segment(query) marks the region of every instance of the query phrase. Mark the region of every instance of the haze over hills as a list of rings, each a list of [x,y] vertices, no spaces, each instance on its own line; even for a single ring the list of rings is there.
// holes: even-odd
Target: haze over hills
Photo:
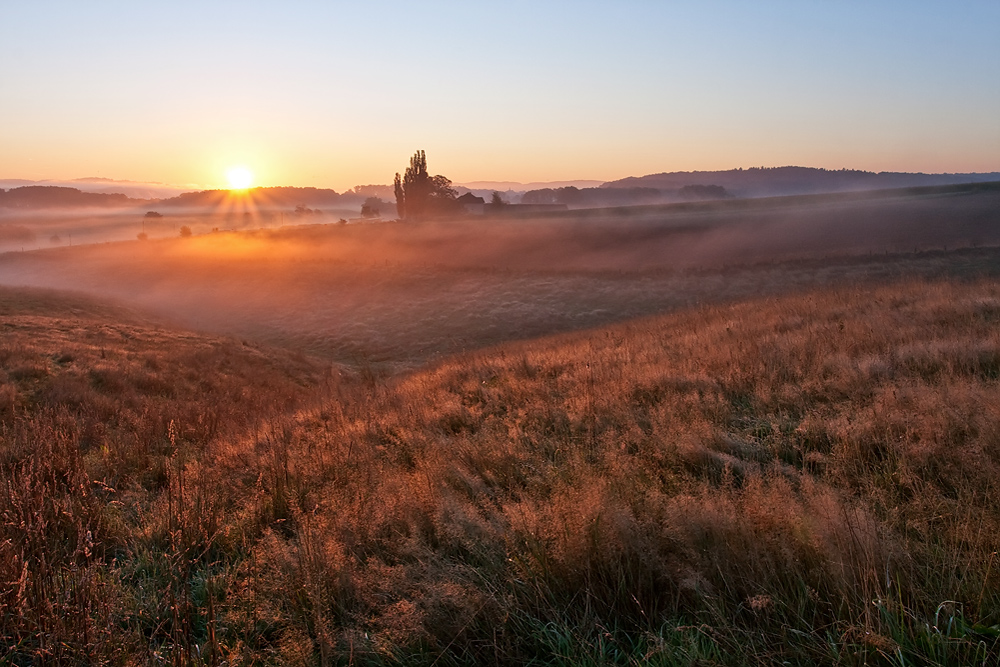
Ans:
[[[106,193],[90,192],[71,187],[44,185],[27,185],[0,192],[0,208],[33,209],[81,207],[122,207],[137,206],[163,208],[217,208],[233,198],[231,190],[206,190],[186,192],[167,198],[133,198],[121,193]],[[333,190],[309,187],[260,187],[247,190],[243,199],[244,203],[258,207],[335,206],[350,208],[360,205],[368,195],[352,191],[341,194]]]
[[[584,180],[522,183],[510,181],[476,181],[453,185],[459,194],[469,192],[487,198],[494,191],[499,191],[508,203],[559,203],[574,208],[634,205],[726,197],[746,198],[827,193],[1000,181],[1000,172],[936,174],[847,170],[787,166],[709,171],[673,172],[626,178],[607,182]],[[177,186],[93,178],[61,182],[14,179],[0,180],[0,208],[34,209],[39,208],[152,206],[175,209],[217,208],[230,197],[230,190],[205,190],[183,191]],[[281,186],[252,188],[246,191],[251,205],[259,208],[314,207],[356,209],[370,196],[380,197],[389,204],[393,203],[392,185],[358,185],[342,193],[326,188]]]
[[[570,180],[543,182],[531,182],[525,183],[513,181],[493,181],[485,180],[465,182],[457,185],[471,190],[490,190],[524,192],[536,189],[570,187],[585,188],[601,186],[604,182],[600,180]]]
[[[882,276],[898,273],[884,253],[925,253],[982,248],[990,251],[954,259],[976,263],[969,275],[1000,274],[1000,183],[885,191],[723,201],[513,215],[505,219],[428,220],[413,224],[302,224],[330,220],[330,216],[252,215],[245,225],[242,211],[185,217],[162,208],[163,218],[126,217],[107,232],[84,239],[80,227],[34,226],[42,247],[53,233],[74,241],[38,251],[0,253],[0,283],[81,290],[127,300],[184,326],[298,347],[345,363],[367,362],[397,368],[483,344],[588,327],[657,313],[702,301],[717,291],[725,299],[770,293],[778,286],[825,284],[835,272],[825,260],[837,257],[853,275],[860,269]],[[788,277],[774,271],[774,262],[799,262]],[[936,259],[929,255],[919,258],[933,275]],[[188,239],[178,235],[182,223],[194,232]],[[135,239],[140,230],[149,235],[144,243]],[[8,245],[19,251],[22,243],[12,238]],[[709,279],[704,271],[724,272]],[[105,239],[129,242],[104,244]]]
[[[18,209],[57,208],[97,207],[105,208],[146,204],[149,200],[131,198],[122,193],[103,193],[85,192],[76,188],[57,186],[28,185],[6,191],[0,190],[0,207]]]
[[[313,206],[353,206],[364,201],[365,195],[350,193],[339,193],[331,189],[308,187],[260,187],[247,190],[245,196],[249,199],[251,204],[262,207]],[[184,193],[174,197],[156,202],[157,206],[161,208],[190,207],[194,208],[219,206],[232,197],[231,190],[206,190],[202,191]]]
[[[765,167],[719,171],[672,172],[620,179],[602,184],[600,188],[652,188],[664,190],[676,190],[686,186],[707,185],[722,186],[735,197],[755,197],[836,192],[995,181],[1000,180],[1000,172],[935,174],[891,172],[873,172],[858,170],[831,170],[820,168],[785,166],[771,168]]]
[[[0,179],[0,189],[10,189],[28,186],[49,186],[74,188],[83,192],[105,194],[123,194],[131,198],[144,199],[159,199],[172,197],[184,192],[199,190],[200,186],[192,184],[182,185],[154,182],[145,182],[113,179],[100,177],[87,177],[68,180],[52,180]]]

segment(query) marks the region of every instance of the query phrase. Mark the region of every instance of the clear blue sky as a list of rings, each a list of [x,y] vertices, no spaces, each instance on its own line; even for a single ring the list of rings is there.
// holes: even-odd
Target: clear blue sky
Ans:
[[[226,167],[245,163],[261,183],[346,188],[359,183],[388,183],[418,147],[426,150],[431,170],[457,181],[607,179],[665,171],[789,165],[908,171],[1000,171],[1000,1],[988,2],[493,2],[61,2],[0,0],[0,178],[68,178],[92,176],[213,186],[223,184]]]

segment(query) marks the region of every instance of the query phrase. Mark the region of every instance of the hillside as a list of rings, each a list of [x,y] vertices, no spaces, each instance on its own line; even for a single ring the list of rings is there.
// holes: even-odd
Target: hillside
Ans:
[[[155,182],[143,182],[127,180],[119,180],[94,176],[67,180],[52,180],[0,179],[0,189],[9,189],[27,186],[53,186],[74,188],[84,192],[104,194],[122,194],[133,199],[161,199],[173,196],[193,189],[192,187]]]
[[[0,300],[3,335],[0,351],[3,367],[3,398],[0,409],[7,419],[39,412],[52,417],[66,411],[80,417],[81,411],[101,422],[98,430],[111,432],[134,427],[145,420],[152,419],[145,434],[155,440],[163,437],[169,420],[185,433],[193,433],[191,442],[203,444],[216,434],[242,428],[256,420],[295,405],[325,372],[325,367],[292,352],[264,349],[250,342],[182,331],[124,305],[76,293],[29,288],[1,287]]]
[[[68,187],[30,185],[0,191],[0,208],[21,209],[70,208],[119,208],[129,206],[142,206],[147,200],[132,199],[123,194],[115,194],[84,192],[76,188]]]
[[[241,206],[255,208],[309,206],[354,206],[364,201],[365,197],[354,193],[339,194],[334,190],[309,187],[256,187],[246,191],[212,190],[185,192],[168,198],[156,199],[137,199],[118,193],[87,192],[73,187],[38,185],[27,185],[0,191],[0,207],[19,209],[146,206],[170,209],[178,208],[217,209],[239,199]]]
[[[1000,584],[993,559],[1000,546],[1000,510],[993,493],[1000,466],[996,424],[1000,422],[1000,291],[994,282],[903,282],[874,287],[850,286],[695,310],[466,354],[392,380],[369,374],[324,376],[305,359],[235,341],[158,328],[114,307],[31,290],[3,293],[5,335],[0,344],[5,418],[0,437],[3,596],[0,600],[0,635],[17,662],[68,660],[122,664],[151,660],[210,663],[509,664],[798,664],[980,664],[998,659]],[[296,401],[307,409],[282,417]]]
[[[79,295],[41,290],[1,288],[0,293],[0,607],[0,653],[8,664],[52,663],[71,656],[77,664],[102,662],[101,656],[118,665],[146,654],[153,645],[141,640],[148,618],[145,605],[163,604],[167,589],[154,586],[142,594],[147,575],[168,564],[165,546],[176,543],[170,502],[202,502],[201,491],[189,496],[175,474],[182,469],[196,481],[198,463],[209,451],[253,429],[261,430],[309,396],[325,376],[326,368],[287,352],[271,351],[237,340],[195,334],[166,327],[147,316],[115,304]],[[199,520],[210,527],[211,509],[196,504]]]
[[[882,660],[960,664],[997,655],[1000,589],[992,571],[1000,510],[991,492],[1000,462],[997,446],[1000,292],[994,284],[956,285],[914,283],[873,289],[850,288],[714,308],[463,356],[384,388],[352,409],[302,423],[299,456],[339,432],[327,455],[333,461],[351,460],[351,475],[332,462],[325,473],[316,455],[294,472],[303,488],[323,489],[307,496],[299,536],[274,535],[260,554],[273,597],[289,585],[301,587],[306,600],[272,609],[292,633],[338,655],[446,656],[453,662],[570,664],[860,664]]]
[[[867,171],[843,169],[839,170],[790,166],[778,167],[755,167],[716,171],[673,172],[626,178],[604,183],[601,188],[653,188],[665,190],[678,190],[686,186],[707,185],[721,186],[737,197],[756,197],[854,191],[1000,181],[1000,173],[935,174]]]
[[[340,194],[333,190],[313,187],[255,187],[245,191],[211,190],[184,193],[171,198],[156,202],[157,207],[166,209],[179,208],[218,208],[234,200],[240,200],[242,204],[250,207],[265,208],[273,207],[292,208],[298,205],[310,207],[327,206],[353,207],[364,201],[364,196],[351,193]]]

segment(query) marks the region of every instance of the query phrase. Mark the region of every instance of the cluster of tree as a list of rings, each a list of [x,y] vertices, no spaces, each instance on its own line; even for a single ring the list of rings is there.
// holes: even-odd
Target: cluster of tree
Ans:
[[[259,187],[249,189],[240,195],[258,208],[275,208],[301,206],[323,206],[344,205],[350,202],[334,190],[311,187]],[[203,208],[214,208],[222,206],[233,198],[233,193],[229,190],[207,190],[185,193],[159,202],[158,206],[167,208],[178,207]]]
[[[356,187],[342,194],[330,189],[307,187],[261,187],[249,189],[240,195],[259,210],[276,209],[291,207],[296,209],[295,215],[303,215],[322,210],[353,208],[367,205],[370,207],[375,203],[381,214],[385,214],[391,206],[381,198],[391,196],[393,189],[389,186],[367,185]],[[158,206],[166,208],[223,208],[233,195],[229,190],[208,190],[187,193],[159,202]]]
[[[717,185],[703,185],[698,184],[681,187],[677,192],[678,197],[685,200],[696,200],[721,199],[731,197],[724,187]]]
[[[385,207],[386,203],[380,198],[376,196],[371,196],[366,199],[361,208],[361,217],[366,218],[377,218],[381,217],[381,210]]]
[[[648,187],[596,188],[579,188],[572,186],[557,188],[547,188],[528,191],[522,196],[521,204],[546,205],[560,204],[575,208],[590,208],[655,204],[704,199],[715,199],[729,197],[729,193],[722,186],[701,184],[668,190]]]
[[[522,204],[542,205],[561,204],[571,207],[581,208],[652,203],[658,203],[664,199],[663,194],[659,190],[651,188],[631,188],[615,189],[585,188],[581,189],[573,186],[558,188],[545,188],[526,192],[521,199]]]
[[[17,225],[0,224],[0,243],[27,242],[34,241],[36,237],[34,232],[29,228]]]
[[[292,213],[292,216],[297,217],[301,217],[313,215],[321,215],[322,211],[319,209],[311,209],[302,204],[298,204],[300,205],[296,205]]]
[[[402,219],[411,220],[418,220],[430,215],[452,214],[460,210],[460,205],[456,202],[457,194],[449,179],[441,175],[430,176],[427,167],[426,157],[423,150],[419,150],[411,157],[410,164],[402,177],[397,171],[394,180],[394,191],[398,216]]]
[[[368,184],[366,185],[358,185],[344,192],[342,196],[348,197],[352,196],[357,197],[370,198],[374,197],[385,200],[391,199],[394,195],[393,186],[389,185]]]

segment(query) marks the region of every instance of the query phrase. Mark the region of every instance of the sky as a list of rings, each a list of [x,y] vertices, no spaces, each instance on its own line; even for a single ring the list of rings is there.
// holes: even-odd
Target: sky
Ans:
[[[425,150],[430,170],[456,181],[606,180],[662,172],[792,165],[885,171],[1000,172],[1000,2],[841,1],[677,2],[645,0],[497,2],[333,2],[147,2],[0,0],[0,178],[55,179],[97,177],[223,188],[228,170],[240,164],[253,172],[255,184],[329,187],[341,191],[358,184],[388,184],[417,148]]]

